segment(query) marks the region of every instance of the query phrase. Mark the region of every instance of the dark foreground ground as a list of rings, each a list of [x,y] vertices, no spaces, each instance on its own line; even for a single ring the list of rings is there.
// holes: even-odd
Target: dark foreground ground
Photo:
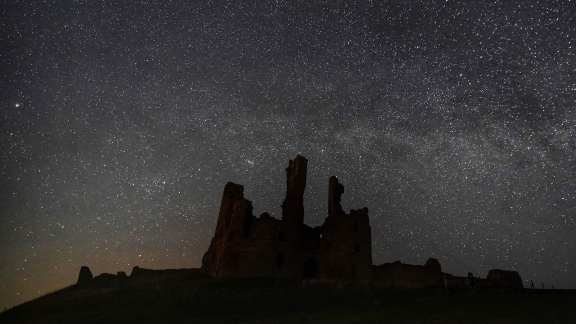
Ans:
[[[454,291],[438,290],[383,290],[344,288],[296,287],[288,283],[269,280],[217,281],[206,279],[189,280],[110,283],[81,287],[70,287],[14,308],[0,315],[0,323],[447,323],[576,323],[576,291],[556,290],[493,291],[465,290]]]

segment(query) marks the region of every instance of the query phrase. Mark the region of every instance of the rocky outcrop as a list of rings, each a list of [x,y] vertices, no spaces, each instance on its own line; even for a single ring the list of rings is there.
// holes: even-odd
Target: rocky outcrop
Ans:
[[[80,269],[77,282],[76,284],[79,285],[84,285],[92,281],[93,279],[93,275],[89,267],[87,266],[82,266]]]

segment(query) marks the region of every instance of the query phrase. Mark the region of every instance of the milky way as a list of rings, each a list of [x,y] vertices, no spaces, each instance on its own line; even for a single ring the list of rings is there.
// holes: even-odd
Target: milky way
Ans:
[[[89,265],[95,273],[128,271],[135,265],[154,268],[197,267],[214,231],[221,191],[228,180],[243,184],[257,214],[267,211],[278,218],[284,191],[287,160],[299,153],[309,158],[305,219],[310,224],[320,224],[327,213],[328,176],[336,174],[345,186],[344,208],[370,207],[375,263],[395,261],[422,264],[429,256],[438,258],[447,272],[483,276],[492,268],[517,269],[526,281],[576,289],[576,2],[570,1],[369,1],[352,4],[344,1],[276,1],[235,2],[199,1],[120,2],[88,1],[60,2],[6,1],[0,9],[0,133],[0,307],[8,307],[75,282],[80,265]]]

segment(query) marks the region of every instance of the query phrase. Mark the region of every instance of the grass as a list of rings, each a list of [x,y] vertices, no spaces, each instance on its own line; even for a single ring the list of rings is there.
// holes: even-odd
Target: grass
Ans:
[[[251,280],[219,280],[199,279],[195,280],[150,284],[78,289],[67,289],[20,306],[0,315],[0,323],[101,323],[105,322],[138,323],[444,323],[576,323],[576,291],[549,290],[499,291],[487,290],[483,291],[463,290],[459,291],[433,290],[380,290],[353,288],[297,287],[291,283],[265,279]]]

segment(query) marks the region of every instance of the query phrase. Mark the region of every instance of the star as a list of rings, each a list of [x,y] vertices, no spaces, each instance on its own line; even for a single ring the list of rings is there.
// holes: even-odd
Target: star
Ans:
[[[287,161],[300,154],[309,159],[305,209],[305,221],[313,227],[324,221],[328,177],[336,175],[345,186],[344,209],[370,208],[374,264],[394,261],[421,264],[429,257],[437,257],[446,271],[460,276],[472,272],[481,276],[494,267],[518,270],[524,279],[569,288],[576,288],[576,235],[574,228],[576,161],[576,63],[573,1],[415,1],[320,1],[281,1],[271,6],[258,2],[120,2],[10,2],[5,12],[14,13],[5,28],[7,49],[1,58],[4,101],[0,141],[0,238],[13,244],[0,244],[0,258],[10,271],[1,271],[5,294],[0,294],[0,310],[68,285],[81,264],[106,272],[129,271],[128,264],[154,268],[199,266],[214,231],[224,185],[230,181],[244,185],[245,196],[254,202],[254,214],[281,215]]]

